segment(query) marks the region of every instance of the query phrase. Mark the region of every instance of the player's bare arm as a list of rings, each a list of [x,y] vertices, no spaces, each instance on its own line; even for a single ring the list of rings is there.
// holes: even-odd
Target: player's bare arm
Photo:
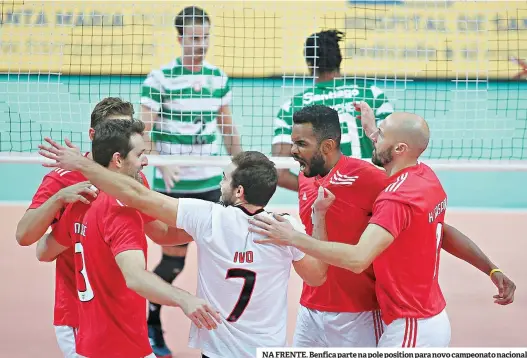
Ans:
[[[53,261],[63,252],[68,248],[58,243],[54,237],[52,232],[45,235],[38,241],[36,249],[36,256],[39,261],[44,262],[49,262]]]
[[[217,123],[220,130],[221,131],[224,144],[229,154],[233,156],[237,154],[242,151],[241,140],[240,136],[236,127],[233,122],[232,115],[229,105],[223,105],[218,111]]]
[[[45,157],[55,161],[55,163],[45,163],[44,166],[49,167],[59,167],[65,169],[79,171],[93,183],[97,188],[118,199],[128,206],[134,208],[171,226],[176,227],[178,206],[178,200],[150,190],[133,178],[110,170],[100,165],[94,161],[82,156],[76,147],[68,140],[66,140],[68,148],[62,146],[49,138],[44,138],[51,146],[40,145],[40,154]]]
[[[146,149],[147,147],[146,154],[159,155],[159,153],[155,147],[155,143],[151,141],[150,134],[156,122],[159,121],[159,114],[148,106],[142,105],[141,108],[141,119],[145,125],[145,132],[143,138],[144,138]],[[169,190],[173,188],[175,183],[179,181],[179,167],[175,165],[166,166],[158,167],[162,174],[166,189]]]
[[[298,191],[298,177],[294,174],[288,169],[278,169],[278,186],[294,191]],[[276,143],[272,145],[272,156],[279,157],[290,157],[292,145],[288,143]]]
[[[49,227],[56,216],[57,212],[67,204],[79,201],[89,204],[88,198],[97,198],[97,191],[93,189],[90,182],[86,181],[66,187],[60,190],[49,198],[47,201],[37,208],[27,210],[17,225],[16,235],[16,239],[19,245],[24,246],[28,246],[33,244],[39,240],[46,232]]]
[[[312,237],[318,240],[327,242],[326,221],[326,215],[327,211],[334,201],[335,197],[330,191],[320,186],[317,197],[313,205],[313,217],[314,223]],[[301,259],[295,267],[294,265],[295,271],[304,270],[311,270],[315,272],[309,273],[305,276],[310,276],[315,278],[315,281],[304,280],[309,286],[318,286],[324,283],[327,277],[328,263],[308,255],[306,255],[302,261]],[[303,260],[305,260],[306,268],[296,266],[304,265]]]
[[[217,311],[215,310],[203,300],[196,297],[187,292],[169,284],[153,273],[146,270],[146,264],[143,252],[140,250],[127,250],[116,255],[116,261],[125,279],[127,287],[151,302],[155,302],[164,305],[180,307],[193,323],[199,328],[213,329],[217,328],[217,323],[221,323],[220,317]]]
[[[511,304],[514,300],[514,295],[516,287],[513,281],[500,271],[494,271],[499,269],[472,240],[454,227],[445,223],[443,227],[443,234],[442,249],[448,252],[452,255],[470,264],[487,275],[490,275],[491,279],[498,289],[498,294],[493,296],[495,303],[502,305]]]
[[[154,242],[159,245],[172,247],[176,245],[182,245],[193,241],[192,237],[183,230],[168,225],[158,220],[145,224],[145,232],[148,237]]]
[[[354,102],[355,109],[360,113],[358,117],[359,117],[361,121],[361,125],[366,135],[371,138],[372,134],[377,131],[377,127],[375,119],[375,115],[373,110],[366,101],[360,102]]]
[[[259,240],[254,241],[263,244],[272,244],[286,246],[293,246],[306,253],[331,265],[343,268],[351,271],[355,273],[361,273],[372,264],[373,260],[387,248],[394,240],[393,236],[385,229],[375,224],[369,224],[360,239],[358,245],[351,245],[335,242],[326,242],[320,241],[297,231],[282,222],[258,215],[249,221],[252,225],[249,230],[267,237],[267,239]]]

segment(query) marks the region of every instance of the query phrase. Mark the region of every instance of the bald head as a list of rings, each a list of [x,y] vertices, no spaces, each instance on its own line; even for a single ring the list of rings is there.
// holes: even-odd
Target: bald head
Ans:
[[[418,157],[425,151],[429,143],[430,133],[428,125],[424,119],[418,115],[406,112],[396,112],[385,118],[385,132],[388,133],[389,131],[392,138],[395,142],[403,142],[407,144],[410,151]]]

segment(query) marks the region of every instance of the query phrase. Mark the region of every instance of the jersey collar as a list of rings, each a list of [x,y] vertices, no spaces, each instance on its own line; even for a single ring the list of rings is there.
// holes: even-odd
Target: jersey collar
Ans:
[[[259,209],[257,210],[253,213],[249,212],[244,206],[240,205],[233,205],[233,207],[237,208],[243,211],[246,215],[250,216],[254,216],[260,213],[264,212],[264,209]]]
[[[319,176],[318,174],[315,178],[315,183],[319,186],[327,187],[327,183],[334,174],[341,168],[345,161],[345,155],[343,154],[342,153],[338,161],[328,174],[323,177]]]

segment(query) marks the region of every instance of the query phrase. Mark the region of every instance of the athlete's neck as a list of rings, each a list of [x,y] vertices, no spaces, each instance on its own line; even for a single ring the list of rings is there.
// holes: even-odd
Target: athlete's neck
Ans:
[[[204,59],[191,56],[182,56],[181,58],[181,62],[184,68],[190,71],[195,72],[201,70],[203,64],[203,60]]]
[[[232,206],[234,206],[243,207],[247,212],[253,214],[260,210],[264,209],[263,208],[262,206],[254,205],[244,202],[240,200]]]
[[[417,159],[410,159],[408,160],[402,161],[399,163],[395,163],[395,161],[393,161],[389,164],[384,167],[389,177],[390,177],[407,168],[417,165]]]
[[[340,151],[336,152],[330,156],[329,155],[325,163],[324,167],[325,173],[320,177],[323,177],[330,173],[332,169],[336,166],[342,155]]]
[[[335,79],[337,77],[341,77],[341,75],[339,71],[335,71],[331,72],[316,74],[315,81],[315,83],[318,83],[331,81]]]

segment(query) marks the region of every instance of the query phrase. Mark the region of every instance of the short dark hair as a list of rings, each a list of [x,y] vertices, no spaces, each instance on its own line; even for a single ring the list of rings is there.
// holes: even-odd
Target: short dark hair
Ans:
[[[119,152],[123,159],[127,157],[128,153],[132,150],[130,139],[133,134],[143,134],[145,127],[144,123],[138,120],[114,119],[116,120],[103,121],[96,126],[94,136],[92,143],[92,153],[94,161],[103,166],[108,167],[112,159],[114,153]]]
[[[132,118],[135,112],[133,106],[130,102],[124,101],[120,98],[116,97],[107,97],[100,101],[94,108],[91,114],[91,122],[90,124],[91,128],[94,128],[100,123],[107,119],[107,117],[114,115],[119,115],[128,116]]]
[[[338,30],[326,30],[311,35],[306,39],[304,49],[304,54],[306,62],[320,73],[326,73],[340,70],[340,66],[342,61],[342,55],[340,49],[339,43],[344,36],[344,33]]]
[[[232,162],[236,167],[232,174],[232,188],[237,188],[240,184],[244,189],[245,200],[250,204],[261,206],[266,206],[276,191],[278,179],[278,173],[274,163],[266,156],[262,153],[255,151],[244,151],[233,157]]]
[[[340,147],[341,135],[341,129],[338,112],[330,107],[323,105],[310,105],[312,106],[307,106],[298,111],[293,114],[293,124],[306,124],[308,123],[312,125],[313,131],[316,138],[319,143],[326,139],[333,139],[337,143],[337,147]]]
[[[191,21],[195,24],[202,24],[206,23],[211,24],[210,18],[206,12],[202,8],[195,6],[189,6],[180,11],[176,17],[174,23],[176,28],[179,35],[182,36],[184,28]]]

